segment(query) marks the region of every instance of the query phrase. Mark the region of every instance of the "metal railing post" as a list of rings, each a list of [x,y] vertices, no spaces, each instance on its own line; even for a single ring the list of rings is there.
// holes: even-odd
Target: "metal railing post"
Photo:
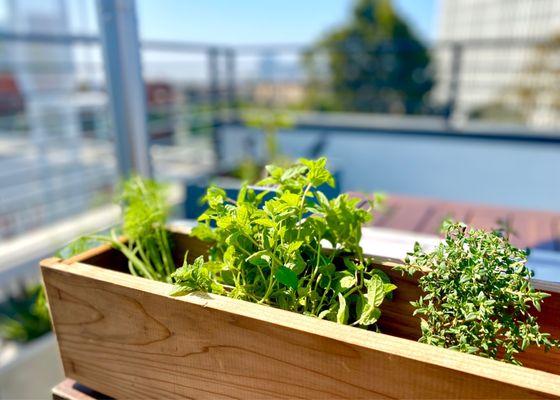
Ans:
[[[212,122],[212,142],[217,166],[220,167],[222,156],[221,145],[219,135],[219,127],[221,120],[220,116],[219,103],[220,99],[219,92],[219,49],[215,47],[210,47],[207,52],[209,84],[209,103],[211,108]]]
[[[116,152],[120,173],[125,177],[133,173],[149,177],[152,173],[149,151],[145,89],[142,77],[140,50],[136,16],[135,0],[97,0],[98,16],[103,52],[112,119],[115,134]]]
[[[235,49],[231,48],[226,50],[226,65],[227,87],[227,93],[229,113],[229,119],[234,121],[238,118],[237,101],[237,92],[236,71],[236,67],[237,55]]]
[[[451,48],[451,68],[447,109],[445,116],[448,128],[452,127],[458,103],[458,99],[460,88],[460,79],[462,62],[463,48],[462,44],[458,43],[454,43]]]

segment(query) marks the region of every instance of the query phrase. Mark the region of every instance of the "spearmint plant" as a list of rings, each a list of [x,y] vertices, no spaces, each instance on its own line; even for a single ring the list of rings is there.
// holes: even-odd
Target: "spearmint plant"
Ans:
[[[415,307],[414,314],[421,317],[422,342],[517,364],[516,355],[531,345],[541,346],[547,351],[560,343],[550,338],[550,334],[541,332],[534,311],[540,311],[541,302],[550,295],[535,290],[531,283],[532,273],[526,265],[528,253],[511,245],[506,237],[499,231],[490,232],[467,228],[463,223],[447,223],[445,229],[446,239],[433,252],[424,252],[417,243],[413,252],[406,257],[405,263],[400,269],[412,274],[419,271],[425,272],[417,281],[424,294],[411,304]]]
[[[258,184],[269,186],[274,196],[265,201],[268,192],[258,193],[244,185],[236,199],[229,199],[221,188],[210,187],[205,197],[208,209],[199,219],[199,224],[192,233],[202,240],[214,242],[209,255],[199,257],[192,264],[186,263],[173,274],[177,295],[199,290],[251,301],[338,322],[365,327],[375,324],[380,316],[380,304],[396,288],[384,273],[372,267],[371,262],[364,257],[360,244],[362,224],[371,219],[370,210],[357,208],[358,200],[343,194],[330,200],[317,188],[324,184],[334,185],[334,179],[326,167],[326,158],[315,160],[303,159],[291,167],[267,166],[268,176]],[[330,244],[331,250],[324,250],[324,244]]]

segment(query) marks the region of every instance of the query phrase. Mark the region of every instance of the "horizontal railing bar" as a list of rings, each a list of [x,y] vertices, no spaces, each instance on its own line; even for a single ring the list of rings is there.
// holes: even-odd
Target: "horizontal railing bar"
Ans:
[[[37,189],[38,184],[21,184],[22,187],[30,186],[34,186],[34,189],[24,193],[20,192],[10,197],[6,196],[4,201],[0,203],[0,215],[23,211],[38,205],[46,207],[51,204],[63,201],[74,193],[87,192],[83,189],[86,185],[97,187],[118,182],[118,176],[115,166],[106,166],[106,167],[88,171],[77,171],[69,176],[65,176],[66,182],[49,188],[44,190]],[[44,199],[36,199],[40,195],[47,197],[51,196],[56,193],[58,196],[49,200],[48,202],[44,202]],[[77,183],[80,187],[76,188]],[[36,201],[28,201],[29,199]]]
[[[19,237],[0,243],[0,258],[1,262],[0,269],[0,283],[4,284],[28,275],[38,275],[37,264],[38,260],[53,254],[59,248],[80,235],[97,231],[109,227],[118,221],[119,209],[117,205],[107,205],[66,219],[51,225],[43,227]]]
[[[79,131],[80,136],[70,137],[51,137],[43,138],[39,140],[35,140],[28,136],[17,138],[12,138],[0,133],[0,145],[13,148],[24,147],[34,145],[46,146],[53,143],[65,143],[69,140],[78,140],[83,141],[89,145],[112,145],[112,137],[100,138],[95,138],[87,137],[87,135],[94,135],[97,133],[109,134],[111,130],[105,129],[94,129],[92,130],[87,130]],[[32,132],[27,130],[25,131],[9,131],[19,133]],[[49,149],[42,149],[45,151],[49,151]]]
[[[141,42],[142,47],[147,50],[168,51],[207,51],[213,49],[220,51],[228,51],[233,50],[240,53],[254,53],[274,51],[281,52],[301,52],[310,48],[309,44],[301,43],[240,44],[236,45],[224,43],[210,43],[166,40],[146,39]],[[551,41],[549,37],[536,37],[508,37],[490,38],[458,39],[438,40],[432,44],[430,48],[455,46],[474,47],[497,46],[560,46],[557,42]],[[100,44],[99,36],[95,34],[63,34],[41,33],[23,33],[4,30],[0,30],[0,40],[11,41],[30,42],[50,44]],[[393,41],[386,42],[393,46],[399,41]],[[407,41],[402,41],[402,45],[413,42]]]
[[[20,168],[13,168],[7,173],[0,175],[0,182],[6,183],[2,181],[12,180],[19,175],[26,175],[27,177],[31,174],[35,174],[41,166],[39,165],[27,165]],[[49,163],[47,167],[47,171],[58,171],[64,168],[71,170],[76,169],[76,162],[68,162],[56,164]],[[114,150],[112,147],[105,149],[101,149],[95,152],[95,156],[98,158],[109,159],[109,160],[115,157]],[[40,176],[36,176],[29,179],[29,181],[44,181],[45,179]],[[16,183],[2,189],[3,194],[4,196],[6,190],[11,188],[20,184],[21,183]],[[5,170],[5,165],[0,168]],[[85,160],[77,160],[78,163]],[[45,165],[41,168],[45,169]]]
[[[116,173],[114,179],[97,183],[87,190],[75,191],[61,191],[62,198],[57,198],[47,203],[39,203],[27,205],[26,207],[10,212],[5,212],[0,214],[0,220],[10,218],[14,220],[19,216],[23,215],[24,217],[29,215],[28,219],[34,220],[38,214],[44,212],[50,216],[52,212],[53,207],[57,207],[61,204],[70,207],[74,202],[67,200],[70,199],[83,198],[84,201],[93,200],[96,195],[103,194],[106,189],[114,189],[114,188],[118,181]],[[107,203],[111,203],[113,196],[110,196]],[[88,204],[84,209],[90,209],[91,208]],[[3,231],[2,226],[0,223],[0,231]],[[83,210],[85,207],[79,207]]]
[[[42,203],[28,203],[23,207],[16,210],[8,211],[2,211],[0,214],[0,220],[9,217],[14,218],[15,216],[29,213],[33,215],[31,210],[42,210],[49,214],[52,207],[61,204],[72,204],[72,199],[77,198],[81,196],[85,199],[93,199],[94,195],[98,194],[102,194],[105,189],[113,189],[118,182],[118,177],[116,173],[113,175],[107,175],[105,180],[97,179],[89,183],[91,187],[86,190],[73,190],[65,189],[58,192],[61,196],[53,199],[51,201]],[[112,198],[107,202],[111,202]]]
[[[224,51],[232,47],[224,44],[218,44],[202,43],[182,41],[164,40],[142,40],[141,43],[142,49],[152,51],[197,51],[206,52],[213,49],[220,51]]]
[[[70,138],[64,137],[51,137],[35,141],[29,136],[32,130],[29,124],[22,128],[9,130],[11,132],[21,134],[28,134],[28,136],[21,138],[16,142],[6,144],[14,149],[23,148],[30,146],[45,146],[54,143],[54,144],[61,143],[69,139],[78,141],[85,140],[96,140],[100,143],[105,143],[109,144],[113,143],[111,124],[110,118],[103,113],[99,113],[99,120],[95,117],[87,118],[78,118],[76,121],[79,131],[79,136]],[[147,121],[148,128],[152,131],[161,126],[173,126],[182,120],[189,122],[198,119],[211,119],[215,118],[215,113],[224,112],[230,112],[229,108],[217,108],[209,110],[175,110],[175,107],[170,106],[167,108],[158,108],[155,110],[149,109],[150,112],[162,112],[161,117],[153,117],[157,120]],[[59,121],[48,121],[50,114],[42,116],[47,120],[42,122],[42,126],[51,130],[61,126]],[[94,129],[80,130],[80,123],[88,121],[101,123]],[[0,145],[2,140],[10,140],[10,138],[0,132]],[[87,135],[101,136],[107,136],[104,138],[88,138]],[[194,125],[190,124],[188,128],[198,127],[198,124]],[[206,125],[215,124],[210,122]]]
[[[307,129],[317,129],[322,134],[328,135],[333,134],[338,135],[342,131],[349,134],[394,135],[409,135],[443,137],[454,139],[479,139],[541,143],[560,144],[560,136],[557,131],[544,129],[538,130],[515,124],[496,124],[481,122],[471,122],[464,126],[450,125],[442,116],[373,115],[364,113],[323,112],[305,112],[303,113],[291,113],[295,120],[295,126],[292,130],[300,128]],[[238,120],[230,123],[233,125],[244,126],[243,122]]]
[[[49,44],[64,45],[77,43],[86,44],[99,44],[99,38],[97,35],[85,34],[62,34],[40,33],[22,33],[4,30],[0,30],[0,40],[11,41],[28,42]]]
[[[91,90],[88,92],[80,92],[75,90],[75,87],[63,88],[56,88],[59,82],[50,87],[40,89],[28,90],[20,90],[19,94],[23,96],[35,96],[39,97],[44,96],[57,96],[64,97],[75,96],[87,93],[105,93],[101,90]],[[14,93],[9,96],[4,94],[3,97],[14,97],[17,95]],[[76,82],[79,82],[78,79],[75,79]],[[59,100],[59,98],[56,99]]]
[[[432,47],[451,47],[455,46],[472,47],[485,47],[489,46],[494,47],[525,46],[547,46],[556,47],[560,46],[560,43],[555,41],[550,37],[540,37],[536,36],[534,37],[507,37],[485,38],[454,39],[442,40],[436,41]]]

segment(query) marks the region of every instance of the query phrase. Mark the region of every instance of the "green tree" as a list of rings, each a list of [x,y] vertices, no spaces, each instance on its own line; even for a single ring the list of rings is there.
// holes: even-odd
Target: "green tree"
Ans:
[[[310,77],[307,106],[317,109],[347,111],[415,114],[426,110],[426,96],[433,84],[429,67],[430,57],[428,50],[393,8],[390,0],[357,0],[350,21],[343,26],[329,33],[304,55],[304,63]],[[321,66],[326,65],[327,85],[321,77]]]

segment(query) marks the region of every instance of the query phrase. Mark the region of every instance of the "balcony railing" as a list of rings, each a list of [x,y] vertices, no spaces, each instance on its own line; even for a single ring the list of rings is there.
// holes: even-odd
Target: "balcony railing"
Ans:
[[[430,48],[435,83],[430,95],[417,101],[424,101],[423,114],[412,116],[395,113],[382,115],[359,115],[344,113],[319,113],[301,104],[309,90],[308,73],[301,64],[302,56],[310,47],[298,44],[286,44],[250,46],[147,40],[140,42],[140,58],[144,82],[137,92],[146,94],[145,115],[132,115],[144,120],[155,174],[161,179],[182,180],[216,168],[226,151],[220,134],[242,124],[241,111],[249,107],[288,108],[297,114],[296,127],[319,131],[325,138],[342,130],[369,134],[378,132],[444,137],[460,137],[558,144],[555,101],[537,110],[542,101],[534,97],[556,90],[560,82],[553,72],[532,61],[539,58],[548,60],[558,44],[550,38],[525,39],[504,39],[436,42]],[[102,39],[97,35],[0,31],[0,44],[19,55],[2,62],[4,84],[0,86],[0,239],[14,237],[41,227],[46,228],[66,217],[105,207],[109,204],[120,175],[119,165],[128,131],[114,121],[114,101],[107,87],[112,78],[102,55]],[[47,56],[43,58],[20,56],[30,49],[42,49]],[[408,51],[405,46],[396,46],[382,55],[388,59],[400,51]],[[330,90],[328,75],[317,77],[321,88]],[[503,54],[492,62],[486,61],[497,48]],[[63,57],[53,60],[51,55],[63,51]],[[21,260],[10,259],[5,264],[17,265]],[[37,252],[37,258],[44,255],[46,249]]]

